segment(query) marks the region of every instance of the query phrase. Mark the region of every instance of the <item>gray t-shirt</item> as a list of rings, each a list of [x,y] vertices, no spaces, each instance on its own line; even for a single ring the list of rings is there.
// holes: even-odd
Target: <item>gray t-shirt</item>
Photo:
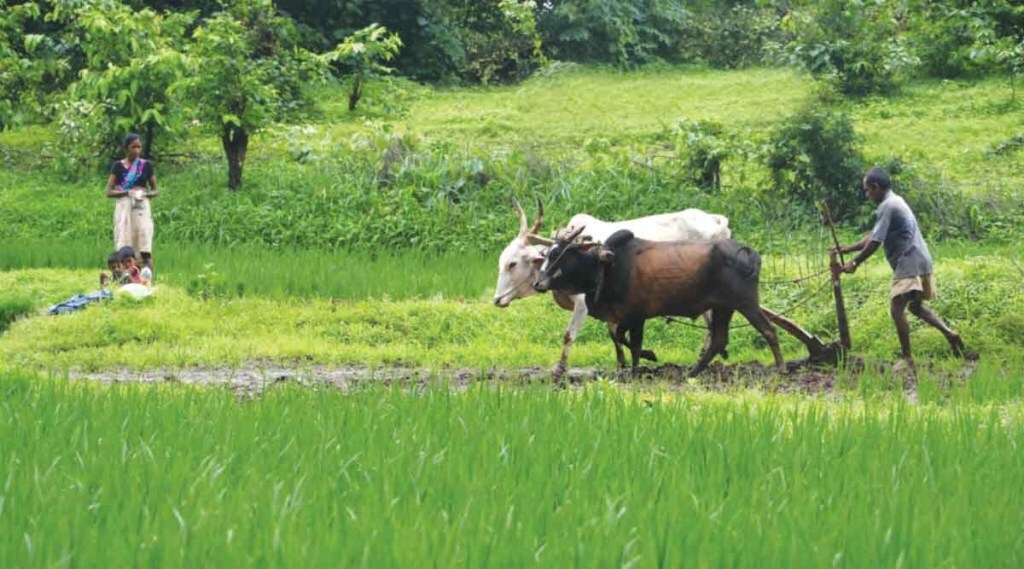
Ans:
[[[903,198],[890,191],[886,195],[876,210],[877,222],[872,232],[871,241],[882,242],[886,257],[894,272],[895,279],[931,274],[933,270],[931,256],[918,225],[916,218]]]

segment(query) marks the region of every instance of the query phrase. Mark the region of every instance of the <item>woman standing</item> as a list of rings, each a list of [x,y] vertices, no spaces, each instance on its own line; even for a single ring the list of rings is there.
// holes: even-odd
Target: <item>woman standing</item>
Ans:
[[[158,195],[157,182],[152,164],[140,157],[142,146],[139,134],[129,134],[124,140],[125,158],[114,162],[110,167],[106,190],[107,197],[116,199],[114,218],[114,233],[115,249],[119,250],[123,247],[130,247],[141,254],[142,264],[152,270],[152,252],[153,224],[149,200]]]

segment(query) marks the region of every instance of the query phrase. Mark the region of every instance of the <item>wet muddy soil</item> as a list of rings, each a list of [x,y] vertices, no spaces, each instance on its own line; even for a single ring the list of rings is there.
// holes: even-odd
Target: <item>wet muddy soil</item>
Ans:
[[[197,367],[143,370],[119,369],[91,372],[69,372],[70,379],[116,383],[175,383],[226,387],[241,395],[255,395],[272,386],[288,383],[309,386],[329,386],[345,391],[366,383],[425,385],[440,380],[455,388],[464,388],[476,382],[499,382],[514,385],[533,383],[551,383],[551,369],[541,367],[476,369],[462,368],[435,370],[413,367],[348,365],[328,366],[277,362],[272,364],[249,364],[238,367]],[[757,362],[741,363],[713,362],[704,373],[694,378],[687,377],[689,367],[669,364],[639,368],[636,373],[608,368],[570,368],[565,375],[562,386],[575,386],[599,379],[607,379],[632,388],[718,391],[747,387],[779,392],[821,393],[856,386],[857,378],[867,367],[901,385],[908,392],[916,392],[916,379],[914,374],[889,362],[854,359],[841,371],[828,367],[791,364],[787,374],[779,374],[775,368]],[[958,370],[941,372],[926,367],[927,372],[939,374],[944,381],[968,379],[977,365],[973,362],[965,362]]]

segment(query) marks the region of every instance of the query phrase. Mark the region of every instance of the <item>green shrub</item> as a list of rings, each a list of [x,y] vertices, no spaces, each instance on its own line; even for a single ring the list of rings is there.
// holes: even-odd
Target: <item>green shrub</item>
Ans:
[[[784,24],[784,29],[793,35],[793,39],[784,44],[775,44],[771,50],[776,61],[806,69],[816,76],[832,81],[843,94],[855,96],[893,92],[913,74],[920,61],[910,50],[906,39],[900,35],[901,8],[891,3],[838,0],[826,0],[791,12]]]
[[[721,188],[722,163],[732,152],[731,141],[722,124],[712,121],[689,121],[683,120],[678,122],[674,129],[677,142],[684,157],[684,174],[687,181],[702,189],[716,191]]]
[[[204,272],[197,275],[188,283],[186,289],[190,296],[204,300],[215,298],[225,298],[235,296],[243,296],[245,291],[243,283],[233,283],[229,281],[228,277],[214,270],[214,263],[204,264]]]
[[[689,15],[680,3],[668,0],[643,0],[631,2],[622,2],[618,0],[569,0],[554,3],[549,9],[542,10],[537,21],[544,43],[553,58],[581,62],[594,62],[611,63],[624,67],[646,63],[675,55],[682,27]]]
[[[780,20],[775,9],[736,5],[729,8],[720,8],[697,14],[685,21],[681,34],[679,58],[684,62],[703,62],[717,68],[739,68],[760,64],[764,58],[766,45],[786,41],[785,33],[779,24]]]
[[[764,161],[771,172],[772,188],[777,198],[807,207],[816,207],[821,200],[826,200],[836,221],[855,218],[863,203],[859,186],[864,172],[864,161],[858,147],[860,140],[854,129],[852,119],[843,112],[810,106],[785,119],[771,135],[764,149]]]

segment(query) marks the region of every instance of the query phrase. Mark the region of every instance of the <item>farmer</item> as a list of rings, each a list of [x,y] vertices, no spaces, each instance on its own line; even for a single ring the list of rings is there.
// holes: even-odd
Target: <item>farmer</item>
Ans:
[[[123,146],[125,158],[115,162],[110,166],[106,192],[107,197],[117,199],[114,215],[114,232],[115,250],[130,246],[141,254],[143,265],[152,270],[152,250],[153,224],[149,200],[158,195],[157,182],[152,164],[140,157],[142,146],[140,137],[136,134],[130,134],[124,139]]]
[[[854,273],[882,244],[887,259],[894,272],[890,293],[890,313],[895,324],[901,347],[902,359],[913,368],[909,325],[905,312],[908,307],[914,315],[944,334],[955,355],[963,358],[965,351],[960,335],[952,330],[933,312],[923,305],[923,301],[934,299],[935,293],[932,259],[917,222],[916,218],[904,199],[891,191],[891,181],[887,172],[880,168],[872,168],[863,178],[863,191],[868,198],[879,205],[876,211],[876,223],[872,231],[856,244],[837,248],[840,253],[860,252],[856,257],[841,268],[845,273]]]

